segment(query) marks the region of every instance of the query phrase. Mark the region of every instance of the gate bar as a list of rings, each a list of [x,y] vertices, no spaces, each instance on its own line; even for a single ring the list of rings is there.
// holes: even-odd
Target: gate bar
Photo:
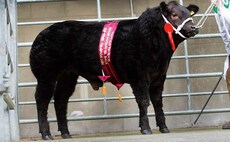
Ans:
[[[217,77],[221,75],[223,73],[221,72],[211,72],[213,73],[208,73],[192,74],[185,74],[171,75],[167,75],[167,77],[165,78],[170,79],[181,79],[189,77],[191,78],[195,78],[210,77]],[[35,82],[27,82],[25,83],[18,83],[18,87],[32,87],[37,85],[37,83]],[[86,80],[78,80],[78,84],[84,84],[89,82]]]
[[[204,38],[215,38],[220,37],[220,34],[218,33],[214,33],[212,34],[199,34],[192,38],[190,39]],[[31,47],[32,46],[32,42],[19,42],[18,45],[18,47]]]
[[[228,55],[226,54],[206,54],[202,55],[188,55],[187,58],[191,59],[198,58],[205,58],[220,57],[225,57]],[[172,59],[185,59],[186,57],[187,56],[173,56]],[[30,64],[18,64],[18,67],[30,67]]]
[[[134,113],[136,114],[119,114],[107,115],[93,116],[89,116],[71,117],[67,117],[68,121],[76,121],[93,120],[109,119],[113,119],[130,118],[134,118],[139,117],[139,113]],[[165,112],[166,117],[167,116],[178,115],[191,115],[200,113],[201,110],[188,110],[186,111],[181,111]],[[207,109],[202,113],[221,113],[230,112],[230,108],[223,108],[219,109]],[[39,121],[36,119],[22,119],[18,122],[21,124],[29,124],[36,123]],[[57,121],[56,118],[49,118],[48,121],[51,122],[55,122]],[[154,117],[156,115],[153,113],[148,113],[149,118],[150,117]]]
[[[17,0],[18,5],[19,4],[24,3],[32,3],[45,2],[60,2],[63,1],[61,2],[68,1],[76,1],[74,0]]]
[[[103,98],[89,98],[85,99],[71,99],[70,98],[69,103],[80,102],[90,102],[103,101]],[[184,97],[188,96],[188,93],[178,93],[176,94],[164,94],[161,96],[166,97]],[[211,92],[198,92],[194,93],[190,93],[191,96],[206,96],[211,94]],[[27,101],[25,102],[19,102],[19,105],[33,105],[37,103],[34,101]],[[217,91],[213,94],[216,95],[224,95],[228,94],[228,91]],[[121,98],[124,100],[132,100],[136,98],[133,96],[125,96]],[[117,100],[117,97],[107,97],[107,98],[108,101],[112,101]],[[54,103],[53,99],[50,103]]]

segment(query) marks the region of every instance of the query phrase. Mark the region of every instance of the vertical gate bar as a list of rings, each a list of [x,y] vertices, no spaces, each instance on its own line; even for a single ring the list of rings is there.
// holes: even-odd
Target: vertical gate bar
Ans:
[[[17,0],[9,0],[9,12],[10,16],[11,28],[12,32],[10,34],[10,45],[9,54],[11,54],[11,63],[13,67],[13,72],[8,72],[11,74],[10,87],[10,93],[14,96],[10,96],[12,97],[15,104],[15,106],[14,110],[9,110],[9,114],[10,120],[9,118],[10,124],[10,128],[11,140],[12,142],[16,142],[20,140],[19,129],[19,123],[18,104],[18,100],[17,81],[17,41],[17,30],[16,32],[17,26]]]
[[[97,11],[98,21],[101,21],[101,16],[102,18],[101,13],[101,1],[99,0],[97,0]]]
[[[102,18],[101,13],[101,1],[99,0],[97,0],[97,12],[98,20],[100,23],[101,20],[101,16]],[[103,95],[103,114],[106,115],[107,115],[107,100],[106,95]]]
[[[187,78],[186,76],[187,88],[188,102],[188,110],[189,110],[193,109],[191,107],[191,95],[190,92],[191,94],[190,81],[189,73],[190,74],[189,70],[190,72],[189,65],[188,51],[188,47],[187,40],[185,40],[184,43],[184,48],[185,60],[186,70]]]
[[[183,0],[179,0],[179,2],[182,6],[183,4]]]
[[[0,92],[4,90],[3,79],[3,60],[5,51],[4,46],[5,48],[4,35],[4,19],[5,13],[4,15],[5,11],[4,13],[5,9],[5,5],[4,0],[0,0],[0,22],[1,20],[0,25],[0,67],[1,65],[0,72]]]
[[[4,31],[5,27],[4,29],[5,21],[4,23],[5,15],[5,0],[0,0],[0,31],[1,31],[0,34],[0,66],[1,64],[0,73],[0,104],[0,129],[3,130],[3,129],[5,130],[0,133],[0,141],[6,141],[6,137],[7,139],[8,135],[5,135],[5,133],[7,130],[7,128],[4,122],[6,118],[5,115],[5,110],[6,106],[3,100],[3,98],[2,94],[5,89],[4,90],[3,77],[3,69],[2,67],[4,66],[4,62],[3,60],[4,56],[3,52],[4,54],[4,46],[5,48],[4,42],[5,44],[4,35]]]
[[[190,71],[189,73],[189,64],[188,51],[188,47],[187,40],[185,40],[184,43],[184,48],[185,60],[186,70],[186,74],[189,75]],[[193,109],[191,107],[191,93],[190,95],[191,91],[190,84],[190,80],[189,76],[186,77],[187,86],[187,90],[188,100],[187,99],[188,106],[188,110],[189,110]],[[185,0],[179,0],[180,4],[183,5],[183,1]]]
[[[134,17],[135,16],[134,13],[133,0],[130,0],[130,7],[131,17]]]
[[[9,123],[9,119],[8,115],[7,106],[3,99],[3,94],[6,90],[4,83],[3,78],[5,72],[6,52],[6,43],[5,45],[6,37],[5,39],[6,35],[6,1],[4,0],[0,0],[0,59],[1,64],[0,73],[1,71],[0,76],[1,83],[0,85],[2,86],[0,92],[0,126],[0,130],[2,130],[0,133],[0,141],[3,142],[9,142],[10,140],[10,135],[9,131],[10,131]]]

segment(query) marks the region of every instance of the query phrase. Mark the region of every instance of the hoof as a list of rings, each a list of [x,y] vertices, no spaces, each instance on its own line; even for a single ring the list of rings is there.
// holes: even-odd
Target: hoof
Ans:
[[[61,135],[63,139],[71,139],[72,138],[70,134],[65,134]]]
[[[53,137],[49,134],[45,134],[47,135],[43,134],[42,135],[42,139],[45,140],[53,140]]]
[[[167,127],[165,128],[161,128],[158,130],[162,133],[170,133],[170,132]]]
[[[147,135],[152,134],[152,133],[151,129],[144,129],[146,130],[141,130],[141,133],[145,135]]]

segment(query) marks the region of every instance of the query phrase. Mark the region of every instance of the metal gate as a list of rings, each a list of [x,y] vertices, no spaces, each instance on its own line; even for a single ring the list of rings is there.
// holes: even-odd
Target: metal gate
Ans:
[[[224,52],[220,53],[219,52],[206,54],[189,54],[189,46],[193,46],[186,41],[180,45],[184,53],[183,55],[174,55],[172,60],[178,61],[183,61],[185,66],[185,73],[176,73],[167,75],[167,80],[173,80],[184,79],[186,83],[186,92],[172,93],[164,93],[163,98],[179,97],[187,97],[187,110],[169,111],[165,112],[166,115],[187,115],[196,114],[200,112],[201,106],[199,109],[193,108],[192,103],[192,97],[201,96],[208,96],[211,92],[212,88],[210,88],[210,91],[199,91],[199,90],[195,92],[191,91],[191,80],[199,78],[212,78],[210,81],[214,78],[214,82],[222,73],[222,68],[216,71],[211,71],[213,72],[206,71],[198,73],[191,73],[190,70],[191,66],[189,62],[195,59],[205,59],[220,58],[222,59],[226,57],[226,54]],[[107,102],[117,100],[117,97],[104,97],[95,98],[75,99],[71,99],[70,102],[103,102],[103,113],[98,115],[94,115],[78,117],[69,117],[68,120],[72,121],[95,120],[108,119],[131,118],[138,117],[139,113],[125,114],[126,113],[121,114],[117,114],[107,115]],[[103,18],[101,8],[101,0],[95,0],[97,8],[97,19],[83,19],[83,21],[100,21],[119,20],[134,19],[136,18],[134,12],[133,0],[130,0],[130,17],[110,18]],[[33,22],[35,21],[20,22],[16,25],[21,26],[30,26],[37,25],[52,24],[59,21],[53,20],[55,21],[41,21]],[[219,33],[218,32],[214,33],[202,33],[193,38],[193,40],[199,40],[208,39],[219,38]],[[230,112],[230,108],[226,107],[227,108],[217,108],[207,109],[203,112],[208,113]],[[17,0],[18,4],[40,2],[49,2],[62,1],[60,0]],[[36,82],[18,82],[18,88],[36,87]],[[37,118],[32,118],[30,119],[20,119],[19,122],[21,124],[30,124],[37,123]],[[18,106],[24,106],[24,107],[28,106],[35,105],[35,101],[20,101]],[[19,42],[18,45],[19,51],[21,47],[26,47],[30,48],[32,43],[33,42]],[[226,87],[222,87],[220,90],[215,92],[215,95],[227,95]],[[19,69],[24,68],[29,68],[29,63],[22,63],[17,65]],[[133,100],[135,97],[131,95],[123,97],[123,101],[129,100]],[[87,84],[87,80],[78,80],[79,84]],[[49,122],[55,122],[57,118],[49,118]],[[200,18],[203,14],[198,14],[196,18]],[[183,4],[185,0],[179,0],[180,3]],[[149,113],[150,116],[154,116],[154,113]],[[209,15],[213,18],[213,13]]]
[[[0,0],[0,56],[0,127],[1,131],[0,136],[0,141],[2,142],[17,141],[19,140],[19,128],[18,117],[17,100],[18,102],[17,95],[17,60],[16,62],[17,57],[16,34],[17,34],[16,27],[16,5],[17,5],[15,0]]]

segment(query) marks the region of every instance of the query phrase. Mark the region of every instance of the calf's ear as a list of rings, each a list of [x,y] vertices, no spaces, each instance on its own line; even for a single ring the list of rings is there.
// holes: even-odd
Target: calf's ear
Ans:
[[[190,16],[192,17],[194,15],[199,11],[199,7],[195,5],[190,4],[190,5],[186,7],[190,12]]]
[[[167,4],[165,2],[161,2],[160,5],[160,7],[161,11],[164,15],[168,13],[168,11]]]

